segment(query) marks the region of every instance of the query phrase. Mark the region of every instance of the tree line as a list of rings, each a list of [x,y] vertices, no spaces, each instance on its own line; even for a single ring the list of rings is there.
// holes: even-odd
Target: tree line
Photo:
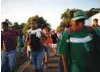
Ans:
[[[66,26],[70,24],[71,20],[72,16],[73,18],[73,12],[77,9],[66,9],[66,11],[65,12],[61,14],[61,20],[62,20],[57,28],[57,30],[58,32],[62,32]],[[87,18],[89,18],[94,15],[100,12],[100,8],[91,8],[90,10],[86,10],[85,12],[87,16]]]

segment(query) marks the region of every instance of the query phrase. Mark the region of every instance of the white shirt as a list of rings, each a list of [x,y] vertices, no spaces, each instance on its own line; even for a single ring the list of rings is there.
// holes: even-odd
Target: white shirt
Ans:
[[[41,31],[43,31],[39,28],[34,30],[30,29],[26,32],[30,35],[32,34],[36,34],[36,37],[40,38],[41,36]]]

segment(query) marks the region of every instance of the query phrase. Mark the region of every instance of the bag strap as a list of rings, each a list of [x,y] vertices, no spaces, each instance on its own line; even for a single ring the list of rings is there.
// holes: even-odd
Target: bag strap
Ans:
[[[68,28],[69,29],[66,29],[67,34],[68,32],[68,36],[70,36],[70,31],[71,33],[70,28]]]
[[[70,39],[71,29],[69,27],[68,29],[66,29],[67,34],[68,32],[68,38],[69,42],[68,40],[68,46],[70,52],[70,46],[71,48],[70,43]]]
[[[71,32],[71,28],[67,28],[69,29],[66,29],[66,31],[68,35],[68,40],[70,41],[67,42],[68,46],[68,53],[69,51],[68,56],[69,60],[68,63],[69,63],[68,66],[69,64],[68,71],[70,71],[71,63],[71,45],[70,40]]]

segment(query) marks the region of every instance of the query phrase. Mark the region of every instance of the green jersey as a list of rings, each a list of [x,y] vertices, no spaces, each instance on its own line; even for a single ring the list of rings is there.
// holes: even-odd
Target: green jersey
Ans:
[[[70,37],[68,40],[68,34],[65,30],[64,32],[61,40],[59,44],[58,53],[58,54],[62,55],[62,54],[66,56],[67,57],[67,61],[66,62],[68,66],[70,64],[70,67],[68,68],[71,68],[71,72],[86,72],[87,67],[86,64],[90,50],[90,45],[91,47],[90,41],[91,43],[92,38],[87,27],[84,27],[82,31],[80,32],[74,32],[71,28],[70,31]],[[69,46],[69,41],[70,43],[70,49]],[[69,61],[70,63],[68,63]]]
[[[17,46],[21,48],[22,48],[24,44],[23,43],[22,39],[18,39],[20,40],[17,40]]]

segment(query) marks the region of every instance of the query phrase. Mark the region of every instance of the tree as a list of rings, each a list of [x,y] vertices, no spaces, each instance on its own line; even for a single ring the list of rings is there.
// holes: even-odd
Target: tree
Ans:
[[[18,29],[20,29],[19,26],[18,22],[14,22],[13,28],[20,30]]]
[[[43,17],[39,17],[38,15],[34,16],[33,16],[29,18],[23,29],[23,33],[26,34],[28,29],[31,27],[29,25],[30,21],[34,20],[33,19],[37,20],[39,25],[38,24],[38,28],[43,28],[47,27],[48,29],[52,29],[50,27],[52,26],[48,23],[47,22]]]
[[[25,24],[26,23],[22,23],[19,25],[19,29],[22,30],[24,28]]]
[[[9,21],[9,19],[5,19],[5,22],[7,22],[10,28],[11,27],[13,26],[12,22]]]
[[[100,8],[92,8],[89,10],[85,11],[87,15],[88,19],[89,18],[94,15],[100,12]]]
[[[43,17],[38,17],[39,28],[40,27],[44,27],[45,24],[46,26],[46,20],[43,19]]]
[[[57,31],[61,32],[62,31],[63,31],[66,26],[70,24],[72,16],[73,16],[73,11],[74,13],[75,9],[67,9],[61,16],[61,20],[62,20],[59,26],[57,27]]]

